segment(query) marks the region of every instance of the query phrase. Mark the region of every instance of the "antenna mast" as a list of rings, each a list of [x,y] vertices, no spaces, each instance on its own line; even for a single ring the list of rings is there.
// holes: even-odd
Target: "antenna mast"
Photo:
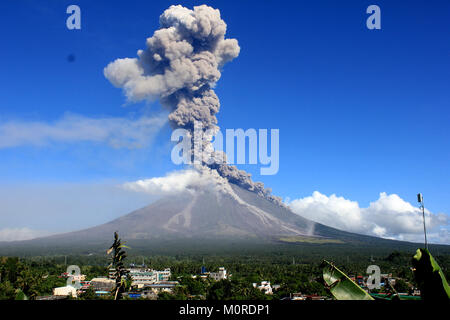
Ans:
[[[417,198],[420,205],[420,207],[422,210],[423,218],[424,232],[425,244],[425,248],[428,250],[427,238],[426,229],[425,219],[424,206],[423,196],[420,192],[418,195],[417,193]]]

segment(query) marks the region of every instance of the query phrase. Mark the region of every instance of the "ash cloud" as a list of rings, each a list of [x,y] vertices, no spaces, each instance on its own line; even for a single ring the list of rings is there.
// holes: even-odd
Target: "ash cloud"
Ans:
[[[178,5],[169,7],[160,17],[160,29],[156,30],[153,35],[146,40],[146,49],[137,51],[137,58],[128,58],[118,59],[110,63],[104,70],[105,77],[115,86],[123,89],[129,101],[135,101],[159,99],[162,105],[170,111],[168,118],[172,128],[182,128],[193,132],[195,121],[201,122],[203,132],[214,133],[219,130],[216,115],[220,109],[220,101],[213,89],[221,75],[220,69],[227,63],[239,55],[240,49],[237,39],[225,39],[227,25],[220,17],[220,11],[205,5],[195,6],[192,10]],[[226,163],[226,158],[224,152],[217,152],[213,157],[214,161],[201,164],[216,170],[223,177],[229,181],[283,206],[281,199],[270,194],[271,190],[265,188],[262,182],[252,182],[250,174]],[[203,150],[212,150],[211,142],[207,139],[203,141]]]

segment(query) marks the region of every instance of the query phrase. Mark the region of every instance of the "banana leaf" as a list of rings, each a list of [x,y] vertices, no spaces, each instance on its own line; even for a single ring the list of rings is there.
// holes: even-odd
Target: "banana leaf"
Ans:
[[[15,294],[16,292],[15,300],[28,300],[28,298],[25,294],[21,289],[16,289]]]
[[[422,300],[450,300],[450,288],[444,275],[440,267],[428,250],[429,249],[418,249],[412,260],[414,275],[419,288],[421,291]]]
[[[334,297],[338,300],[375,300],[371,296],[362,289],[346,275],[344,273],[331,263],[325,260],[324,260],[322,264],[323,270],[323,278],[326,286]]]

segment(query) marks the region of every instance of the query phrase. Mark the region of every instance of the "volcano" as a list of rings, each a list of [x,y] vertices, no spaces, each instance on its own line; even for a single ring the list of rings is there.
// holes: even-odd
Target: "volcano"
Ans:
[[[229,182],[227,192],[213,188],[200,188],[164,197],[149,205],[104,224],[83,230],[31,240],[36,243],[53,243],[57,244],[72,243],[96,243],[108,241],[116,230],[125,241],[138,240],[142,241],[171,240],[185,241],[192,239],[250,241],[326,243],[364,243],[376,241],[393,241],[343,231],[320,224],[302,217],[294,213],[286,205],[273,202],[252,192]]]
[[[285,250],[296,252],[310,251],[316,254],[323,251],[350,254],[358,253],[362,250],[390,252],[392,248],[409,250],[416,248],[417,244],[362,235],[339,230],[310,220],[293,213],[288,206],[261,196],[232,183],[227,183],[219,188],[210,185],[192,188],[161,198],[156,202],[106,223],[87,229],[30,240],[2,243],[0,247],[0,254],[42,254],[46,255],[76,253],[81,254],[104,253],[111,243],[114,231],[118,231],[120,237],[132,248],[134,253],[168,254],[193,252],[198,253],[211,252],[215,253],[229,251],[235,254],[239,252],[270,251],[281,252]],[[439,246],[440,250],[448,252],[450,246]]]

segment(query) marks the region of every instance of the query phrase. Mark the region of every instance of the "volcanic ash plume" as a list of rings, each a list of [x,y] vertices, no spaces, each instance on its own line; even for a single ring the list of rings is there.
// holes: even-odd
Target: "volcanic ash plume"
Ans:
[[[203,132],[210,136],[218,131],[216,114],[220,108],[220,102],[213,89],[216,83],[221,77],[220,68],[239,55],[240,48],[236,39],[225,39],[226,25],[220,16],[220,11],[205,5],[197,6],[192,10],[178,5],[169,7],[160,17],[160,29],[154,32],[153,36],[146,40],[146,49],[137,51],[137,58],[130,58],[118,59],[108,65],[104,70],[105,77],[114,85],[123,89],[128,99],[132,101],[159,99],[163,106],[170,111],[169,122],[173,128],[183,128],[193,132],[195,122],[201,123]],[[253,182],[248,173],[227,164],[225,155],[220,151],[213,155],[214,161],[201,164],[216,170],[223,177],[270,200],[281,204],[281,199],[270,195],[270,189],[265,189],[261,182]],[[209,138],[202,141],[204,150],[213,150]]]

